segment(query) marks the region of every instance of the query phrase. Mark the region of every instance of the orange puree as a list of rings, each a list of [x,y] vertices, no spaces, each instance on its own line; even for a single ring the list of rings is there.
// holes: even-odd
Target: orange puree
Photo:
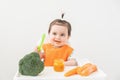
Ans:
[[[64,60],[60,59],[55,59],[54,62],[53,66],[55,71],[60,72],[64,71]]]

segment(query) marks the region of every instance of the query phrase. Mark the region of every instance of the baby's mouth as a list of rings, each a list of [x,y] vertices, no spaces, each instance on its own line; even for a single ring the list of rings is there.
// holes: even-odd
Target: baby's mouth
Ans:
[[[54,40],[54,42],[59,43],[62,41]]]

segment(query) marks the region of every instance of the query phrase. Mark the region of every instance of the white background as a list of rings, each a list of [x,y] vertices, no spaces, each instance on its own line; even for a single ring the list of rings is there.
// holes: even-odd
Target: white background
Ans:
[[[15,74],[18,69],[18,62],[24,55],[29,53],[33,50],[36,45],[37,42],[41,37],[42,32],[47,34],[48,27],[50,22],[55,19],[61,17],[61,13],[65,11],[65,15],[64,19],[69,21],[71,23],[72,27],[72,35],[69,42],[70,42],[73,47],[76,51],[80,58],[87,58],[95,63],[99,67],[107,74],[108,80],[120,80],[119,74],[120,74],[120,43],[120,1],[118,0],[0,0],[0,80],[12,80]]]

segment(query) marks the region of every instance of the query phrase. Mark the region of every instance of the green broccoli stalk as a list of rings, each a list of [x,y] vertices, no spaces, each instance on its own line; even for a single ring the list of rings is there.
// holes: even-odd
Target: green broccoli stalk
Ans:
[[[19,72],[23,75],[33,76],[37,76],[38,74],[44,70],[44,64],[40,59],[39,54],[36,52],[31,52],[31,53],[24,56],[19,62]]]

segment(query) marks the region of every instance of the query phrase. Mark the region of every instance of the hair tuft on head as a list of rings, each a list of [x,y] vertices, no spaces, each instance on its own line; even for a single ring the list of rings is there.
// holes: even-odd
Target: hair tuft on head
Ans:
[[[61,17],[63,20],[63,18],[65,14],[63,13],[62,13]]]

